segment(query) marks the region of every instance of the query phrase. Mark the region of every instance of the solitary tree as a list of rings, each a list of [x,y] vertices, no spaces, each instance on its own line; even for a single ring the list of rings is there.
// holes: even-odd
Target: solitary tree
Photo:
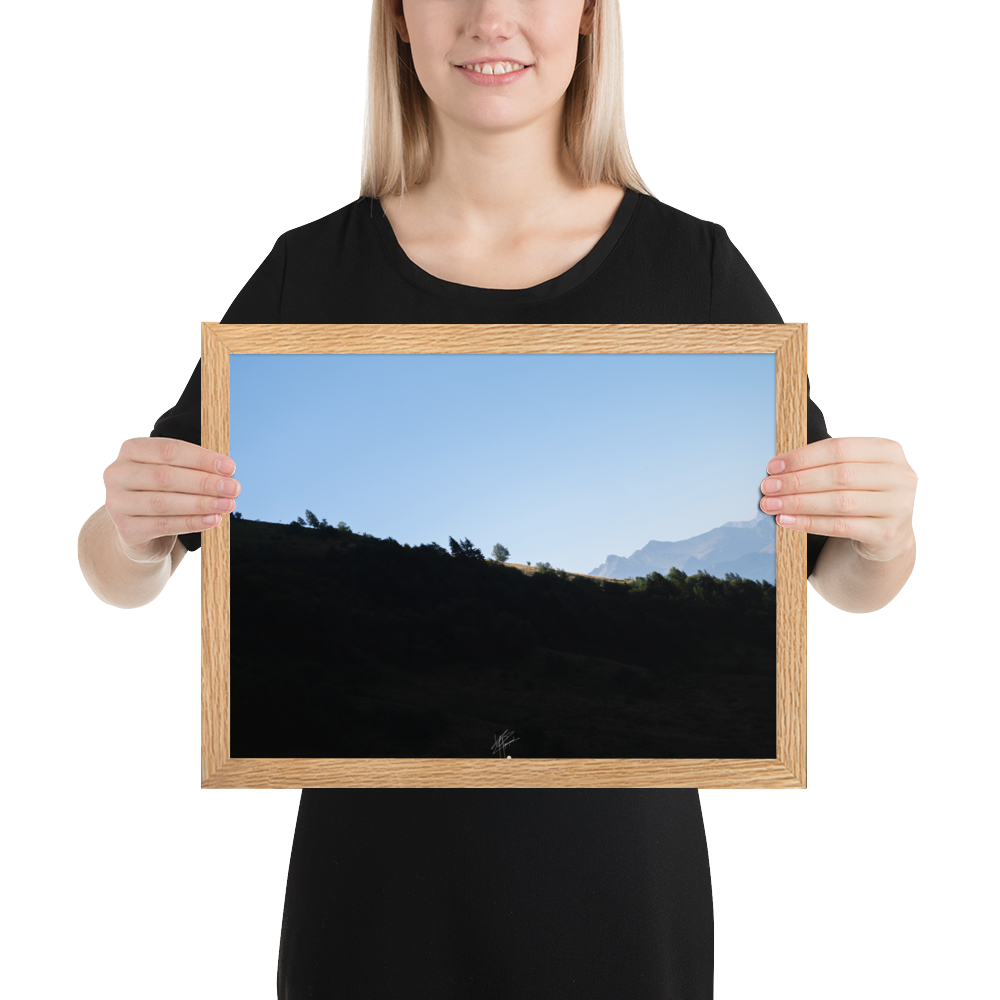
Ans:
[[[492,552],[492,558],[497,562],[503,564],[509,559],[510,553],[508,549],[499,542],[494,545]]]

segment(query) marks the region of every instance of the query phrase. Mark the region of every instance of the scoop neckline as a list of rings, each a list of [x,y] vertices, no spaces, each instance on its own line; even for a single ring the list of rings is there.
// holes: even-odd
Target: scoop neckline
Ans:
[[[487,288],[449,281],[436,277],[418,266],[404,252],[378,199],[367,199],[370,203],[370,215],[383,248],[392,266],[405,281],[427,293],[455,301],[495,302],[511,305],[541,301],[557,297],[575,289],[593,275],[609,256],[629,223],[639,200],[639,193],[626,187],[625,193],[608,228],[590,251],[567,271],[536,285],[514,289]]]

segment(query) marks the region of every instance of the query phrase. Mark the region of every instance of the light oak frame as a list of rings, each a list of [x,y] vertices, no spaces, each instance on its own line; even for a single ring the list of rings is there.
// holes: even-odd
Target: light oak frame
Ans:
[[[202,787],[716,787],[806,787],[806,535],[789,529],[777,531],[777,734],[775,759],[539,759],[269,758],[233,759],[229,757],[230,579],[230,521],[226,517],[217,528],[203,534],[202,550]],[[776,437],[778,454],[806,444],[806,324],[762,325],[474,325],[227,325],[202,323],[202,445],[229,455],[230,354],[249,354],[676,353],[773,353],[776,357]]]

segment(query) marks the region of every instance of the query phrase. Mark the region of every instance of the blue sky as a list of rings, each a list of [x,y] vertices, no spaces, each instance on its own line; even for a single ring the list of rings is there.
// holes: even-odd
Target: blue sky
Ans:
[[[233,355],[231,359],[231,452],[242,489],[236,508],[246,517],[289,522],[309,509],[332,524],[344,520],[353,530],[412,544],[468,537],[488,555],[496,541],[507,546],[515,563],[545,561],[570,571],[589,572],[612,554],[628,556],[651,540],[681,540],[729,521],[754,518],[766,464],[775,452],[775,355],[604,355]]]

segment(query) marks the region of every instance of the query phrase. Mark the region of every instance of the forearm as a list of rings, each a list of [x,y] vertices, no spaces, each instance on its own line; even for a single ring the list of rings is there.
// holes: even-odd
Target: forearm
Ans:
[[[814,588],[825,600],[842,610],[855,613],[865,613],[875,611],[890,603],[903,587],[910,575],[915,562],[916,543],[912,533],[909,546],[895,558],[885,561],[867,559],[856,552],[849,537],[830,537],[823,546],[813,572],[809,578]]]
[[[179,540],[175,540],[171,549],[162,557],[146,562],[133,561],[124,553],[116,527],[104,506],[90,517],[81,530],[78,542],[78,553],[81,569],[88,584],[97,596],[106,603],[121,608],[136,608],[152,602],[161,592],[186,551]]]

